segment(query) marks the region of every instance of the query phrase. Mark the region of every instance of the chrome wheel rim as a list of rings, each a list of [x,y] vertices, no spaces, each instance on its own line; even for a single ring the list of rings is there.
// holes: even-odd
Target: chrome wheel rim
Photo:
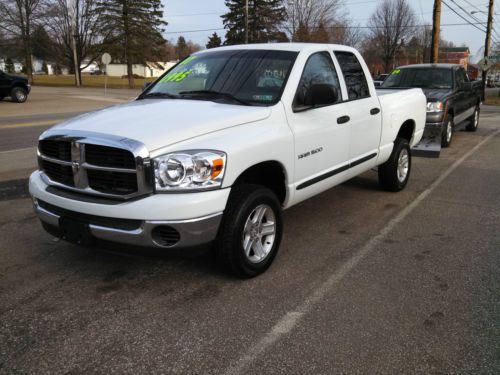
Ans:
[[[252,263],[258,263],[263,261],[269,254],[273,247],[276,235],[276,220],[275,215],[271,207],[265,204],[261,204],[254,209],[247,218],[244,228],[242,242],[243,249],[248,260]]]
[[[25,99],[25,94],[23,92],[19,92],[19,90],[16,95],[17,100],[22,101],[26,100]]]
[[[476,108],[474,119],[474,128],[477,128],[479,119],[479,112]]]
[[[407,150],[403,149],[400,154],[398,159],[397,172],[397,177],[399,181],[400,182],[404,182],[406,179],[408,175],[409,167],[409,154]]]
[[[448,121],[447,125],[446,134],[446,139],[448,143],[451,141],[453,129],[451,121]]]

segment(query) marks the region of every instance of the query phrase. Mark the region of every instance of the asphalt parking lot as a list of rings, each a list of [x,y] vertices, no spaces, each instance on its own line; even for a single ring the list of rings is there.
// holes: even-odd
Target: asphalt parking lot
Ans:
[[[405,191],[390,193],[379,190],[375,171],[362,175],[286,211],[284,239],[276,261],[264,275],[250,280],[238,280],[221,273],[206,248],[172,252],[104,246],[84,249],[55,239],[42,230],[23,188],[29,169],[35,167],[34,150],[37,135],[56,119],[127,100],[133,93],[118,93],[103,100],[94,93],[42,89],[33,96],[32,109],[22,113],[4,111],[9,103],[0,103],[0,247],[0,373],[153,373],[254,374],[258,373],[309,374],[500,374],[500,109],[484,107],[477,133],[457,132],[451,147],[443,151],[439,159],[414,158],[411,179]],[[58,107],[51,110],[34,99],[46,100],[59,96]]]

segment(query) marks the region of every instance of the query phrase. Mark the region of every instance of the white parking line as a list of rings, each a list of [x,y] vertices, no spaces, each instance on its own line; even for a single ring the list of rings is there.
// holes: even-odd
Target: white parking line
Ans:
[[[500,130],[497,130],[474,147],[454,163],[410,204],[405,208],[384,227],[379,234],[370,239],[353,257],[348,260],[338,269],[312,293],[293,311],[288,312],[275,324],[273,328],[248,351],[231,367],[224,373],[229,374],[239,374],[244,373],[246,368],[266,351],[283,336],[291,332],[300,322],[303,317],[312,310],[314,306],[320,302],[325,296],[329,292],[353,269],[379,245],[388,234],[400,223],[459,166],[468,158],[493,137],[500,134]]]

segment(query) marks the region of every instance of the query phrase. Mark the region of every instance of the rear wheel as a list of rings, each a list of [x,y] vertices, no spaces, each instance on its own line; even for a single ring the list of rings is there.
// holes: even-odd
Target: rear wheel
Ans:
[[[282,217],[281,206],[275,194],[270,190],[261,186],[248,184],[234,187],[228,202],[215,244],[214,250],[218,260],[226,270],[239,277],[247,278],[256,276],[264,272],[272,263],[278,251],[282,235]]]
[[[11,91],[11,97],[12,101],[19,103],[22,103],[26,101],[27,99],[27,92],[24,88],[20,87],[14,87]]]
[[[379,184],[385,189],[391,191],[401,191],[406,185],[410,176],[411,166],[411,151],[407,140],[399,137],[395,139],[393,151],[388,161],[378,167]]]
[[[448,115],[448,120],[447,118],[446,124],[443,129],[442,137],[442,141],[441,144],[443,148],[449,147],[451,143],[454,133],[454,124],[453,117],[452,115]]]
[[[479,105],[477,105],[474,112],[472,116],[468,119],[469,123],[466,128],[467,131],[473,132],[477,130],[479,122],[480,109]]]

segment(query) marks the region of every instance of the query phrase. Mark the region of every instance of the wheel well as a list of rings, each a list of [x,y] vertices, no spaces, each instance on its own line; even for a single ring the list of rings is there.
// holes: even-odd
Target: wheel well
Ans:
[[[412,120],[407,120],[401,126],[397,136],[405,139],[410,143],[414,133],[415,127],[415,122]]]
[[[17,82],[13,84],[10,90],[12,91],[14,88],[19,87],[25,89],[23,90],[27,90],[26,84],[25,86],[23,83]]]
[[[268,188],[274,192],[281,203],[284,203],[286,196],[286,191],[285,176],[283,167],[278,161],[266,161],[253,166],[244,171],[236,180],[233,185],[252,184],[256,184],[264,186]]]

